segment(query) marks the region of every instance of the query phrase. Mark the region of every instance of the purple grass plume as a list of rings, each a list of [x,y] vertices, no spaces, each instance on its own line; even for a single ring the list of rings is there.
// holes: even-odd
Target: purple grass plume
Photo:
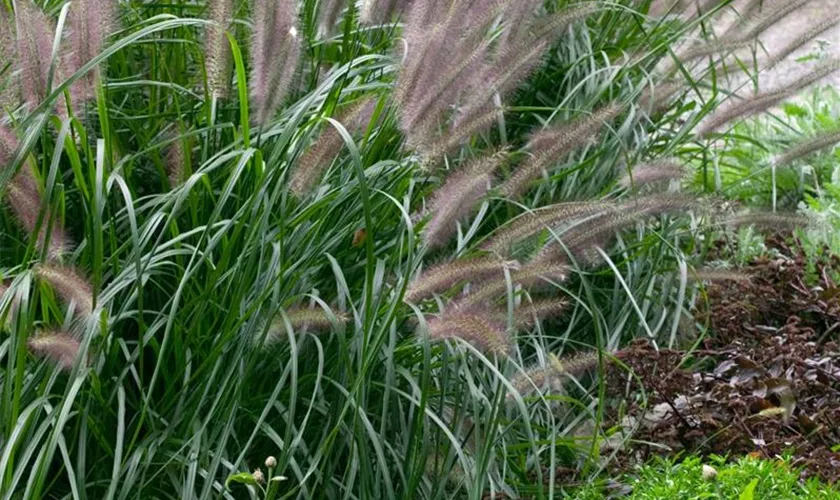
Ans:
[[[15,109],[20,105],[21,101],[20,75],[14,71],[17,58],[17,40],[15,30],[15,21],[6,11],[6,9],[0,9],[0,62],[4,66],[11,63],[12,67],[6,70],[3,75],[0,75],[0,109]]]
[[[548,389],[551,393],[564,394],[564,382],[566,378],[580,376],[586,372],[597,368],[600,362],[598,353],[588,353],[560,358],[551,352],[548,357],[548,363],[543,366],[535,366],[515,376],[512,380],[512,385],[520,396],[527,396]],[[507,401],[512,401],[515,394],[508,394]]]
[[[539,131],[531,135],[527,148],[530,153],[529,159],[515,169],[513,175],[502,184],[499,189],[502,195],[511,198],[519,197],[529,186],[531,182],[538,178],[545,171],[574,151],[585,146],[595,139],[603,128],[617,117],[625,107],[621,104],[613,103],[602,108],[589,115]]]
[[[552,299],[540,299],[524,301],[518,306],[514,312],[514,327],[519,330],[530,328],[537,324],[537,322],[558,317],[568,310],[569,301],[565,299],[550,298]]]
[[[297,4],[296,0],[253,0],[253,17],[254,27],[251,54],[251,101],[254,122],[259,125],[264,125],[278,109],[289,92],[298,67],[302,49],[301,34],[298,24]]]
[[[431,248],[439,247],[447,243],[457,229],[457,224],[471,214],[479,203],[487,193],[493,180],[495,171],[506,161],[506,154],[503,150],[473,160],[456,172],[450,175],[442,186],[437,189],[427,210],[432,216],[424,231],[423,235],[427,245]]]
[[[392,20],[394,16],[405,12],[411,5],[412,1],[419,1],[417,0],[364,0],[362,4],[360,16],[360,22],[367,25],[388,23]]]
[[[701,138],[706,138],[724,126],[734,121],[747,118],[767,110],[830,75],[840,70],[840,59],[833,59],[821,64],[804,76],[776,90],[760,93],[714,113],[698,128],[697,135]]]
[[[775,167],[780,167],[788,165],[800,159],[805,158],[819,151],[836,146],[840,141],[840,129],[835,131],[825,132],[794,146],[783,153],[775,157],[772,161]]]
[[[536,262],[562,260],[567,257],[566,251],[585,264],[591,265],[598,261],[598,256],[592,251],[596,248],[605,246],[617,233],[650,217],[659,216],[671,213],[683,213],[700,206],[698,200],[690,195],[657,194],[634,199],[617,206],[614,210],[606,211],[601,215],[582,221],[558,236],[563,246],[550,242],[537,257]]]
[[[52,50],[55,34],[52,23],[42,11],[30,0],[21,0],[16,2],[17,62],[24,99],[30,109],[35,109],[47,96],[52,83],[48,80],[52,61]],[[54,74],[58,73],[60,65],[56,64]]]
[[[430,297],[434,294],[445,291],[462,282],[469,281],[475,283],[494,276],[504,277],[505,269],[516,267],[515,263],[505,261],[492,257],[478,257],[480,258],[463,259],[452,262],[443,263],[424,272],[410,283],[404,297],[405,302],[415,302]]]
[[[93,290],[89,281],[77,270],[72,267],[48,263],[38,265],[35,269],[36,275],[42,280],[51,286],[59,298],[69,306],[75,304],[76,311],[82,316],[88,316],[94,311],[93,296]]]
[[[41,213],[42,201],[39,185],[31,169],[29,162],[23,164],[5,186],[5,201],[21,228],[31,237],[36,231]],[[37,243],[41,249],[48,245],[47,252],[51,259],[58,259],[70,247],[68,238],[60,222],[54,219],[50,221],[44,218],[41,222]],[[6,126],[0,125],[0,169],[10,168],[19,144],[17,137],[13,131]]]
[[[817,221],[812,217],[804,214],[792,213],[750,212],[732,216],[721,222],[725,225],[735,229],[747,227],[756,227],[764,230],[780,232],[789,232],[804,228],[813,227],[818,225]]]
[[[618,181],[619,186],[626,189],[637,189],[645,186],[664,182],[677,181],[682,179],[687,175],[687,170],[679,160],[672,158],[667,158],[645,163],[636,166]]]
[[[330,123],[324,123],[322,131],[313,144],[298,160],[290,178],[290,190],[296,196],[301,197],[310,192],[345,146],[344,140],[336,128]],[[340,122],[351,135],[358,135],[368,127],[378,100],[372,97],[365,99],[351,106],[336,117],[336,121]]]
[[[444,313],[441,317],[428,320],[427,327],[430,340],[436,340],[459,339],[470,344],[477,349],[485,353],[505,356],[509,354],[512,348],[511,341],[506,332],[504,325],[493,322],[484,314],[468,312]]]
[[[482,249],[503,255],[508,255],[512,246],[517,243],[542,231],[562,225],[581,218],[591,217],[615,208],[614,203],[607,201],[586,201],[582,202],[566,202],[557,204],[524,214],[498,230],[493,235],[489,240],[482,245]]]
[[[209,21],[213,23],[206,28],[204,44],[205,50],[205,66],[208,92],[210,97],[219,99],[229,97],[232,69],[232,54],[226,33],[231,27],[234,20],[234,0],[208,0],[207,8]]]
[[[570,270],[566,262],[558,260],[553,262],[545,261],[528,263],[511,273],[510,281],[514,287],[533,287],[543,284],[562,282],[568,278]],[[507,279],[503,276],[495,277],[491,276],[471,289],[469,294],[457,302],[456,307],[461,309],[470,310],[476,307],[480,307],[497,302],[506,293],[508,286]]]
[[[802,47],[830,29],[840,25],[840,14],[834,14],[809,28],[779,50],[773,53],[765,65],[765,68],[769,70],[775,67],[793,53]]]
[[[73,366],[79,356],[81,344],[79,340],[73,336],[65,332],[59,331],[43,331],[28,340],[27,345],[31,352],[39,356],[47,359],[54,363],[62,370],[69,371]]]
[[[347,5],[347,0],[320,0],[318,9],[319,11],[318,36],[323,38],[330,36],[334,33],[335,27],[340,17],[342,11]]]
[[[70,76],[101,53],[105,46],[106,39],[113,30],[117,22],[117,0],[73,0],[68,17],[69,41],[69,55],[63,62],[63,70]],[[72,85],[70,93],[73,107],[78,110],[85,102],[96,99],[96,84],[102,73],[101,68],[97,67],[84,75]]]
[[[164,165],[169,183],[171,189],[180,185],[185,181],[187,176],[186,165],[187,161],[189,160],[184,143],[186,139],[175,137],[167,147],[164,157]]]
[[[320,332],[329,331],[337,325],[346,324],[352,319],[349,315],[345,313],[331,310],[329,312],[319,307],[309,308],[296,307],[285,310],[285,316],[288,320],[293,330],[297,334],[312,332]],[[287,326],[283,314],[278,314],[273,320],[269,329],[267,340],[270,341],[285,339],[287,334]]]
[[[575,6],[536,22],[528,23],[525,19],[538,3],[534,0],[476,0],[471,2],[418,1],[414,3],[407,17],[401,65],[394,94],[400,113],[399,125],[406,137],[406,145],[431,162],[466,143],[474,135],[489,127],[498,117],[499,111],[493,103],[495,97],[503,99],[540,65],[556,34],[595,11],[594,4]],[[490,38],[490,31],[498,17],[505,23],[504,35],[494,40]]]

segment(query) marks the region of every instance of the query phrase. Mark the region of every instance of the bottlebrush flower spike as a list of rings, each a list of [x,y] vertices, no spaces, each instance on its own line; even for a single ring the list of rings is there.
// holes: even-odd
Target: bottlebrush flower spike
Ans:
[[[840,130],[823,133],[794,146],[785,152],[775,157],[772,161],[776,167],[781,167],[789,164],[797,160],[808,156],[818,151],[837,145],[840,141]]]
[[[185,150],[183,138],[177,137],[167,147],[164,159],[164,165],[166,170],[169,183],[171,188],[178,186],[186,180],[186,175],[185,164],[188,159]]]
[[[813,218],[806,215],[791,213],[775,213],[755,212],[737,215],[725,220],[724,224],[734,228],[739,228],[753,226],[768,230],[777,231],[788,231],[815,226],[816,222]]]
[[[797,50],[820,35],[832,28],[840,24],[840,15],[833,15],[814,25],[793,40],[778,51],[774,52],[765,66],[768,70],[773,68]]]
[[[614,203],[607,201],[587,201],[585,202],[567,202],[553,205],[548,207],[524,214],[498,230],[481,248],[493,252],[506,255],[513,244],[547,229],[558,226],[569,221],[598,214],[615,207]]]
[[[424,231],[424,238],[431,249],[444,245],[457,229],[457,223],[472,213],[476,206],[488,191],[493,179],[493,174],[506,159],[506,154],[502,151],[473,160],[457,172],[449,176],[444,184],[436,192],[431,201],[428,211],[432,216]]]
[[[93,311],[93,292],[92,287],[86,278],[84,278],[75,268],[48,263],[37,266],[35,270],[38,277],[50,285],[59,297],[68,305],[75,304],[78,312],[83,316],[89,316]]]
[[[293,194],[300,197],[311,191],[313,187],[333,161],[338,156],[345,145],[344,140],[336,128],[331,124],[325,122],[323,130],[314,143],[299,159],[290,179],[290,189]],[[359,134],[368,126],[377,103],[377,98],[368,98],[352,106],[336,118],[351,134]]]
[[[531,154],[530,158],[523,164],[516,168],[512,176],[501,185],[499,189],[502,195],[512,198],[519,196],[528,187],[529,183],[539,177],[542,172],[561,160],[568,154],[584,146],[595,138],[604,126],[615,119],[625,107],[621,104],[613,103],[589,115],[534,133],[531,137],[527,147]]]
[[[60,368],[69,372],[79,355],[81,345],[78,339],[67,333],[58,331],[48,331],[46,332],[41,332],[34,337],[29,339],[27,344],[29,348],[34,354],[48,359],[55,363]]]
[[[820,65],[803,77],[777,90],[761,93],[711,115],[707,121],[700,126],[697,133],[699,138],[705,138],[725,125],[737,120],[749,117],[762,112],[774,106],[782,101],[828,76],[840,69],[840,60],[834,59]]]
[[[598,216],[583,221],[572,227],[559,236],[567,250],[577,258],[591,264],[597,259],[590,252],[593,248],[603,246],[618,232],[643,220],[648,217],[661,215],[673,212],[683,212],[697,206],[697,199],[686,195],[652,195],[626,202],[615,209]],[[552,261],[559,258],[564,260],[567,256],[559,245],[549,244],[541,253],[537,261]]]
[[[332,311],[328,312],[320,308],[293,308],[285,311],[285,315],[288,319],[295,333],[305,333],[311,331],[327,331],[333,328],[337,324],[345,324],[349,322],[351,318],[345,313]],[[275,340],[281,340],[287,333],[286,323],[282,314],[277,314],[269,329],[268,338]]]
[[[32,236],[36,229],[41,211],[41,198],[38,184],[31,171],[31,166],[26,162],[6,185],[4,194],[8,205],[22,229]],[[0,124],[0,168],[9,168],[19,145],[17,137],[12,130]],[[48,255],[52,258],[59,258],[70,245],[63,228],[58,221],[53,220],[49,240]],[[42,249],[47,242],[47,229],[49,225],[49,221],[45,219],[41,224],[37,242]]]
[[[49,76],[52,59],[52,50],[55,34],[51,23],[44,13],[30,0],[21,0],[16,3],[17,61],[16,59],[22,85],[24,100],[31,109],[37,107],[48,94],[51,84]]]
[[[474,282],[483,280],[490,276],[496,275],[503,277],[505,268],[515,266],[515,264],[491,257],[482,257],[480,258],[464,259],[439,265],[423,273],[411,282],[405,294],[404,301],[409,302],[415,302],[431,296],[432,294],[446,290],[458,283],[469,280]]]
[[[331,35],[340,16],[342,11],[346,6],[346,0],[323,0],[319,2],[319,24],[318,33],[320,37],[326,37]]]
[[[534,261],[524,265],[518,270],[511,273],[511,281],[514,286],[531,287],[544,282],[553,281],[563,282],[568,278],[569,268],[568,263],[558,260],[552,261],[546,260],[542,261]],[[478,306],[482,306],[496,301],[505,294],[508,285],[505,276],[487,280],[470,292],[467,296],[457,302],[456,308],[470,310]]]
[[[234,0],[208,0],[208,17],[212,24],[207,26],[205,36],[205,63],[208,91],[211,98],[225,98],[229,95],[232,55],[226,33],[234,21]]]
[[[301,53],[301,37],[297,21],[297,2],[293,0],[254,0],[253,7],[254,30],[253,35],[251,61],[252,72],[251,79],[251,101],[254,111],[253,116],[256,124],[263,125],[277,110],[290,90],[290,86],[297,70]]]
[[[17,42],[14,25],[14,21],[4,9],[0,9],[0,61],[4,66],[10,63],[14,65],[17,60]],[[15,109],[20,105],[20,84],[19,77],[13,69],[7,69],[3,75],[0,75],[0,108]]]
[[[74,73],[101,53],[105,45],[105,40],[111,32],[117,21],[117,6],[114,0],[73,0],[68,16],[69,44],[70,55],[65,61],[66,66],[64,70],[70,73]],[[96,91],[96,83],[101,76],[101,70],[97,68],[88,72],[71,86],[71,97],[73,106],[78,107],[87,101],[95,99]]]
[[[635,166],[630,173],[621,178],[618,183],[622,188],[637,188],[651,184],[666,181],[679,180],[685,177],[687,172],[680,161],[676,159],[667,158]]]
[[[390,21],[395,15],[404,12],[411,4],[412,0],[364,0],[361,10],[360,21],[363,24],[385,23]]]
[[[584,373],[597,367],[600,363],[598,353],[589,353],[572,356],[562,359],[553,354],[549,354],[548,364],[544,366],[536,366],[515,376],[512,381],[512,385],[519,395],[529,395],[547,386],[554,392],[564,393],[563,384],[565,377],[579,376]],[[508,394],[508,402],[513,398],[513,394]]]
[[[531,328],[539,321],[558,316],[565,312],[568,307],[568,301],[564,299],[539,299],[541,300],[527,301],[523,302],[515,311],[514,316],[514,324],[515,328],[520,329]]]
[[[481,351],[488,353],[500,355],[509,355],[511,348],[511,344],[503,326],[489,321],[484,315],[461,312],[450,314],[445,314],[439,318],[430,319],[427,324],[429,339],[434,340],[459,339],[472,345]]]

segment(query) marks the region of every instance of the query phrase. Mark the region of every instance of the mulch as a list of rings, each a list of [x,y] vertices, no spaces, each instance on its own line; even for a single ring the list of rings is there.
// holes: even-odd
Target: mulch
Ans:
[[[832,483],[840,482],[840,295],[840,289],[832,276],[840,276],[840,259],[831,255],[809,263],[798,244],[789,244],[781,237],[768,238],[767,247],[774,249],[773,256],[757,258],[744,271],[751,279],[707,284],[708,300],[695,315],[700,323],[707,321],[710,335],[689,351],[656,349],[643,340],[618,353],[618,358],[633,371],[632,378],[626,369],[609,369],[608,394],[622,411],[613,412],[611,425],[633,429],[611,446],[619,449],[614,466],[625,471],[655,455],[711,454],[773,458],[789,454],[793,465],[803,468],[803,476],[815,476]]]

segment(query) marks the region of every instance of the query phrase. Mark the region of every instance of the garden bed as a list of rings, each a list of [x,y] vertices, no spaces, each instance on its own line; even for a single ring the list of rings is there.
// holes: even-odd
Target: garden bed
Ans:
[[[618,354],[647,392],[645,399],[638,390],[627,398],[627,370],[611,370],[609,386],[612,398],[629,402],[621,417],[613,416],[613,424],[634,430],[622,443],[617,462],[620,470],[637,465],[656,455],[707,454],[745,455],[767,459],[790,453],[792,465],[803,467],[805,475],[816,476],[833,483],[840,480],[840,350],[840,290],[832,277],[840,270],[839,258],[832,256],[809,262],[797,245],[789,246],[780,237],[766,241],[774,256],[757,258],[744,270],[751,279],[726,281],[708,286],[708,304],[695,314],[701,323],[707,317],[709,334],[693,351],[657,350],[647,342],[639,342]]]

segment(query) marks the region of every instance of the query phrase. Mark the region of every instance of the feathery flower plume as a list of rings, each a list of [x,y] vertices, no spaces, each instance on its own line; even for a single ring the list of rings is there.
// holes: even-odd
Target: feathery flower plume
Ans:
[[[566,223],[572,220],[595,215],[610,209],[614,208],[614,204],[608,201],[585,201],[583,202],[568,202],[556,204],[533,212],[529,212],[524,214],[498,230],[481,248],[498,254],[507,254],[513,244],[547,229]]]
[[[226,98],[229,92],[231,69],[231,53],[230,46],[225,33],[230,27],[234,19],[234,9],[233,0],[208,0],[208,17],[212,23],[206,29],[204,45],[205,49],[205,63],[208,91],[211,98]]]
[[[30,236],[34,234],[41,211],[41,198],[38,184],[31,171],[31,166],[26,162],[6,185],[5,192],[6,201],[19,224]],[[0,168],[8,168],[12,161],[19,145],[17,137],[12,130],[0,124]],[[49,235],[49,243],[48,253],[51,258],[58,258],[70,245],[63,228],[57,221],[52,220],[52,230]],[[48,220],[44,220],[41,225],[37,241],[39,246],[43,247],[47,239]]]
[[[752,276],[746,273],[735,270],[708,268],[695,269],[692,273],[689,273],[689,278],[699,282],[709,282],[713,283],[718,282],[732,281],[741,282],[748,282],[752,280]]]
[[[38,277],[51,285],[53,289],[62,300],[69,305],[74,304],[81,315],[87,316],[91,314],[93,310],[93,291],[91,286],[87,279],[82,276],[75,268],[48,263],[37,265],[35,270]]]
[[[560,261],[546,262],[531,262],[525,265],[520,269],[511,273],[511,283],[523,287],[531,287],[552,280],[561,282],[567,280],[569,268],[567,263]],[[459,309],[470,310],[475,307],[494,302],[504,295],[507,289],[507,280],[502,276],[483,283],[455,305]]]
[[[438,189],[431,201],[427,211],[433,215],[424,232],[424,238],[430,248],[438,247],[446,243],[457,229],[457,223],[470,215],[476,206],[489,190],[495,170],[507,159],[504,151],[481,157],[469,163],[459,171],[449,176],[443,186]]]
[[[315,308],[302,308],[299,307],[286,310],[285,314],[295,333],[304,333],[312,331],[328,331],[333,328],[336,324],[345,324],[349,322],[351,318],[346,313],[333,311],[327,312],[319,307]],[[284,338],[287,333],[286,323],[282,314],[278,314],[273,321],[269,329],[268,338],[276,340]]]
[[[646,218],[674,212],[683,212],[692,208],[697,205],[697,199],[684,195],[669,195],[654,195],[632,200],[619,206],[614,210],[582,222],[569,229],[559,236],[564,245],[572,255],[579,259],[592,263],[596,260],[595,256],[589,254],[591,249],[605,245],[617,232],[634,225]],[[565,258],[565,254],[559,245],[549,244],[537,258],[538,262],[560,258]]]
[[[332,124],[324,123],[322,131],[314,143],[298,160],[296,168],[292,171],[290,181],[290,189],[292,193],[299,197],[309,192],[345,146],[344,139]],[[336,120],[342,124],[351,134],[358,134],[368,126],[373,111],[377,103],[377,99],[372,97],[363,100],[337,116]]]
[[[325,37],[331,35],[343,9],[346,4],[346,0],[321,0],[319,3],[319,25],[318,32],[320,37]]]
[[[30,109],[38,106],[48,94],[50,86],[49,75],[52,59],[52,48],[55,35],[51,23],[44,13],[30,0],[22,0],[16,3],[17,63],[23,90],[24,98]]]
[[[619,181],[619,186],[626,188],[636,188],[658,182],[677,180],[682,179],[686,174],[686,170],[678,159],[667,158],[635,166],[630,173],[622,177]]]
[[[529,183],[538,178],[542,172],[555,163],[559,162],[568,154],[584,146],[595,138],[604,126],[615,119],[625,107],[621,104],[613,103],[602,108],[589,115],[578,118],[551,128],[538,131],[531,136],[527,148],[531,153],[530,159],[516,169],[511,177],[499,187],[501,194],[510,198],[517,197],[528,187]]]
[[[171,189],[178,186],[186,180],[185,163],[187,159],[182,138],[175,138],[168,146],[164,158],[164,164]]]
[[[254,119],[256,124],[263,125],[281,105],[288,92],[297,69],[301,53],[301,43],[300,34],[297,24],[297,2],[293,0],[254,0],[253,7],[254,30],[253,35],[251,61],[252,70],[251,81],[251,100],[254,110]]]
[[[651,87],[646,87],[639,99],[639,106],[650,113],[653,114],[662,112],[668,109],[671,101],[674,96],[686,89],[686,85],[681,82],[664,82]]]
[[[4,67],[17,61],[17,41],[14,26],[14,22],[6,11],[6,9],[0,9],[0,64]],[[7,108],[12,109],[17,108],[20,104],[20,90],[19,77],[12,68],[7,70],[0,78],[0,108]]]
[[[790,0],[783,3],[777,8],[768,12],[763,12],[749,20],[745,29],[736,25],[722,37],[723,43],[753,40],[768,29],[786,17],[793,12],[811,2],[811,0]]]
[[[515,376],[512,381],[512,385],[520,395],[529,395],[546,387],[555,392],[563,393],[564,377],[577,376],[598,366],[599,360],[597,353],[588,353],[560,359],[555,354],[550,353],[547,366],[537,366]],[[508,401],[512,400],[514,394],[508,394]]]
[[[840,67],[840,60],[832,59],[826,63],[822,64],[810,73],[778,90],[758,94],[714,114],[700,127],[697,133],[698,137],[705,138],[723,126],[736,120],[749,117],[762,112],[774,106],[782,101],[837,71]]]
[[[782,48],[782,49],[774,53],[765,66],[768,69],[772,69],[794,52],[823,33],[840,24],[840,15],[833,15],[811,27]]]
[[[117,20],[115,0],[73,0],[68,17],[68,25],[70,33],[70,55],[65,61],[64,72],[74,73],[101,53],[105,44],[105,40],[110,33]],[[101,69],[97,68],[85,74],[71,86],[71,96],[73,107],[77,108],[87,101],[95,99],[96,83],[101,75]]]
[[[785,166],[797,160],[808,156],[818,151],[837,145],[840,141],[840,130],[824,133],[796,145],[773,159],[773,164],[777,167]]]
[[[482,280],[494,275],[503,277],[505,268],[514,267],[515,263],[507,262],[491,257],[481,257],[479,258],[465,259],[441,264],[423,273],[410,283],[404,297],[404,302],[416,302],[437,293],[448,289],[460,282],[469,280],[474,282]]]
[[[492,104],[495,95],[503,98],[538,66],[549,47],[554,34],[596,10],[591,4],[572,7],[535,25],[530,31],[519,29],[525,23],[520,18],[537,4],[531,0],[513,2],[509,0],[477,0],[472,2],[417,2],[411,10],[405,29],[406,51],[393,98],[401,110],[400,127],[405,134],[407,146],[417,150],[426,157],[434,159],[460,146],[476,133],[492,124],[498,112]],[[506,14],[512,19],[507,34],[493,41],[488,36],[488,30],[497,16]]]
[[[395,15],[404,11],[410,7],[412,0],[364,0],[361,10],[360,21],[363,24],[385,23],[391,20]]]
[[[46,332],[41,332],[34,337],[29,339],[27,343],[28,347],[34,354],[48,359],[55,363],[58,367],[69,372],[78,356],[81,345],[78,339],[67,333],[58,331],[48,331]]]
[[[441,317],[430,320],[427,324],[429,338],[433,340],[441,340],[458,338],[471,344],[478,349],[484,352],[501,355],[507,355],[511,348],[510,341],[503,326],[487,320],[483,315],[463,312],[445,314]]]
[[[516,309],[514,319],[514,326],[518,329],[523,329],[532,327],[539,321],[558,316],[565,312],[568,307],[568,301],[564,299],[542,299],[538,300],[524,302]]]
[[[810,227],[815,225],[815,220],[810,216],[792,213],[776,213],[754,212],[734,216],[723,221],[724,224],[734,228],[739,228],[753,226],[772,231],[792,231],[803,228]]]

